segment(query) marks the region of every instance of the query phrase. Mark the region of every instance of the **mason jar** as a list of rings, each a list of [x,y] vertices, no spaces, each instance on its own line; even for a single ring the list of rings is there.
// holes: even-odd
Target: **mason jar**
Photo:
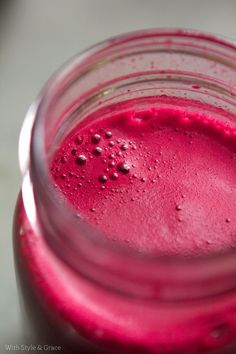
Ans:
[[[143,252],[106,240],[101,230],[96,229],[73,210],[69,204],[61,198],[60,192],[55,186],[50,171],[51,162],[55,153],[65,137],[81,122],[98,110],[135,99],[141,99],[143,103],[151,97],[156,100],[169,99],[183,100],[192,111],[204,106],[204,111],[214,111],[218,120],[227,122],[236,130],[236,45],[222,38],[201,32],[177,29],[154,29],[125,34],[107,40],[77,55],[56,72],[44,87],[28,111],[20,134],[19,151],[20,168],[23,180],[16,207],[14,222],[14,241],[15,265],[19,290],[24,332],[24,343],[34,345],[37,351],[67,353],[114,354],[173,354],[236,353],[236,255],[235,248],[188,257],[168,254]]]

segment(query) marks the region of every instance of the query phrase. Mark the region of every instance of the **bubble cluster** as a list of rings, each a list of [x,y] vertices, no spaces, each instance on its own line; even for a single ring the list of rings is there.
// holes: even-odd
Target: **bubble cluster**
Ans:
[[[131,109],[124,113],[108,112],[108,119],[93,121],[88,128],[84,126],[68,139],[55,156],[55,160],[51,170],[57,186],[71,202],[86,204],[86,211],[91,211],[88,216],[97,223],[101,222],[102,211],[107,211],[109,206],[124,207],[129,215],[129,209],[138,210],[142,209],[145,216],[146,209],[155,210],[152,216],[160,226],[162,230],[171,230],[172,221],[178,230],[183,230],[189,225],[193,204],[191,198],[191,188],[188,189],[191,166],[181,170],[182,161],[188,156],[191,165],[191,154],[195,152],[198,142],[198,135],[205,134],[211,127],[208,119],[202,119],[200,128],[196,130],[191,114],[184,116],[175,112],[175,107],[172,111],[172,117],[167,117],[165,107],[161,112],[146,110],[142,105],[137,105],[137,109]],[[235,221],[232,213],[225,209],[220,216],[220,221],[222,229],[231,236]],[[216,137],[220,136],[232,146],[232,130],[227,127],[222,134],[222,127],[219,123],[214,132]],[[207,240],[202,241],[207,249],[213,248],[214,244],[208,235],[209,245]],[[193,186],[199,184],[198,171],[194,171]],[[230,153],[230,163],[236,162],[231,158],[236,156],[235,142],[234,149]],[[168,211],[168,227],[164,225],[165,207]],[[204,215],[204,211],[199,209],[199,214]],[[197,245],[201,249],[200,241]],[[122,213],[120,209],[118,213]]]

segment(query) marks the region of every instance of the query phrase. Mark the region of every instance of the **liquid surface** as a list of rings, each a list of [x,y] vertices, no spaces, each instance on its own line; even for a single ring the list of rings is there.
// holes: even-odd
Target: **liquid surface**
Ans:
[[[112,112],[87,123],[80,124],[65,139],[58,150],[52,163],[51,170],[57,188],[82,216],[105,233],[107,237],[142,250],[160,251],[169,254],[187,254],[207,252],[234,247],[236,243],[236,129],[202,113],[188,112],[181,108],[148,106],[137,109],[133,106],[121,112]]]

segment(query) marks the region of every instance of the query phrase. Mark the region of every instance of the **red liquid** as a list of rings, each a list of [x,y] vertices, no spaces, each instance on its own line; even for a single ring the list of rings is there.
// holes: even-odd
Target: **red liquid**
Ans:
[[[236,130],[229,127],[201,114],[190,113],[174,108],[160,108],[148,107],[138,111],[131,109],[122,113],[110,114],[105,118],[82,127],[78,126],[72,134],[66,138],[56,155],[52,168],[52,173],[58,187],[79,212],[95,225],[103,230],[108,236],[145,250],[157,250],[170,254],[205,252],[234,246],[236,241],[236,220],[235,216],[236,204]]]
[[[180,108],[157,108],[149,106],[135,111],[133,107],[121,112],[111,113],[92,122],[88,120],[77,127],[63,142],[53,159],[51,171],[57,187],[84,218],[105,232],[106,236],[142,250],[157,250],[170,254],[206,253],[214,250],[234,247],[236,242],[236,130],[229,126],[201,113],[187,112]],[[22,256],[18,261],[22,286],[28,309],[28,314],[44,341],[55,345],[60,341],[65,353],[74,351],[78,353],[100,353],[93,345],[101,347],[101,352],[160,354],[172,353],[179,354],[205,353],[232,343],[236,335],[235,297],[225,295],[220,301],[214,299],[196,304],[168,304],[144,303],[107,292],[82,279],[57,258],[47,246],[43,238],[32,233],[26,218],[22,204],[20,204],[16,220],[17,240],[16,245],[18,254]],[[81,337],[86,338],[86,342],[81,342]]]

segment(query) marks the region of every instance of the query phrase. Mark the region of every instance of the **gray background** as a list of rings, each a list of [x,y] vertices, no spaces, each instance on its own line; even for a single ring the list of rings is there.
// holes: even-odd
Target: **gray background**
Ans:
[[[18,167],[17,152],[18,137],[21,125],[28,107],[37,94],[41,86],[54,70],[73,54],[109,36],[132,30],[153,27],[185,27],[205,30],[228,36],[236,39],[236,0],[107,0],[1,0],[0,5],[0,110],[1,114],[0,123],[0,219],[1,223],[0,252],[0,353],[5,353],[4,344],[20,343],[20,320],[18,306],[17,291],[15,282],[11,240],[11,225],[15,201],[20,187],[21,180]]]

